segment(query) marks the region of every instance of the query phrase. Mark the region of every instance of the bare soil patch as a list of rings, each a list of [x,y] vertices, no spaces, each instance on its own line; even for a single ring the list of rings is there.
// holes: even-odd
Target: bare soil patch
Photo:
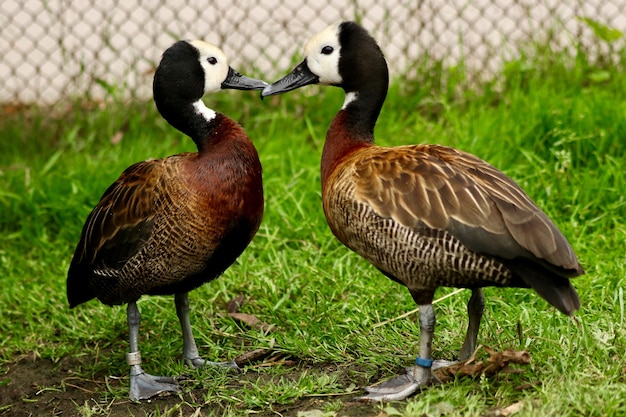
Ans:
[[[197,406],[204,393],[199,389],[184,387],[180,394],[161,397],[139,403],[124,399],[107,399],[107,383],[114,388],[120,388],[122,381],[104,374],[96,376],[91,380],[76,376],[71,369],[79,369],[83,365],[79,358],[66,357],[55,363],[48,359],[40,359],[33,356],[24,357],[9,366],[8,372],[0,377],[0,416],[24,417],[37,416],[82,416],[87,415],[116,417],[170,415],[196,416],[219,415],[227,406],[232,408],[232,404],[212,404],[208,406]],[[343,404],[341,416],[374,416],[380,414],[377,406],[352,401],[354,394],[338,397],[319,397],[307,398],[288,405],[274,404],[266,410],[254,410],[255,416],[296,416],[299,411],[323,409],[325,402],[341,400]],[[312,367],[297,363],[290,372],[295,379],[305,368],[309,371],[328,372],[337,372],[337,367],[330,365]],[[233,375],[233,384],[238,384],[238,378],[258,378],[260,374],[249,372],[239,376]],[[350,385],[349,377],[346,372],[345,379],[346,386]]]
[[[16,361],[0,379],[0,416],[28,417],[33,416],[145,416],[178,415],[191,416],[220,415],[228,408],[233,409],[233,403],[226,401],[203,405],[203,390],[182,384],[181,393],[156,398],[139,403],[124,399],[116,399],[110,394],[110,390],[123,390],[121,379],[108,376],[104,372],[89,379],[77,375],[73,370],[89,366],[87,357],[64,357],[57,364],[48,359],[40,359],[34,354]],[[474,354],[469,360],[435,372],[440,381],[446,382],[459,377],[476,377],[480,375],[492,377],[500,373],[519,373],[520,369],[509,367],[509,364],[525,365],[531,361],[528,352],[508,350],[497,352],[482,346],[476,352],[482,352],[482,359]],[[358,390],[348,395],[306,397],[291,404],[271,404],[265,409],[251,410],[255,416],[296,416],[300,411],[322,410],[332,401],[333,410],[337,410],[337,402],[341,401],[341,408],[337,415],[346,416],[385,416],[379,405],[354,401],[354,397],[359,394]],[[281,366],[288,371],[280,376],[297,380],[302,372],[317,372],[337,375],[340,386],[348,387],[355,384],[359,386],[367,385],[370,381],[354,380],[354,370],[332,364],[320,364],[312,365],[263,350],[253,350],[242,355],[235,360],[241,365],[254,363],[261,360],[266,364],[275,361],[276,366]],[[273,376],[267,373],[248,372],[233,375],[228,387],[243,387],[246,380],[269,379]],[[268,353],[274,357],[268,360]]]

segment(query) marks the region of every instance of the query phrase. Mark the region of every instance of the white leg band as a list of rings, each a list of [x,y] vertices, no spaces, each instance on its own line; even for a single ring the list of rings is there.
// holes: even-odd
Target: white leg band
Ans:
[[[131,352],[126,354],[126,356],[127,362],[129,366],[138,365],[142,364],[141,363],[141,354],[138,350],[137,352]]]

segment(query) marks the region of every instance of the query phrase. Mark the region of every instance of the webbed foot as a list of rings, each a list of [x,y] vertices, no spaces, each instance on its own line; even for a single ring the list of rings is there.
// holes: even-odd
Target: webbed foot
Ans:
[[[422,388],[440,382],[432,373],[433,370],[450,366],[457,363],[453,361],[439,360],[432,361],[432,367],[413,366],[406,368],[406,373],[392,378],[381,383],[363,388],[367,391],[366,395],[357,398],[355,400],[372,402],[389,401],[400,401],[407,398]]]
[[[405,399],[417,391],[420,386],[429,384],[431,382],[425,381],[421,384],[415,380],[409,372],[392,378],[376,385],[365,387],[367,394],[356,398],[356,400],[373,402],[388,401],[399,401]]]
[[[148,399],[163,393],[180,391],[180,387],[175,378],[171,377],[156,376],[145,373],[138,365],[131,367],[130,386],[129,396],[131,400],[136,401]]]

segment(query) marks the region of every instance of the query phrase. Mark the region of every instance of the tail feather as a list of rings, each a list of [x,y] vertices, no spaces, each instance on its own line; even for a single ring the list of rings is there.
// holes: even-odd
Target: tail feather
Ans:
[[[537,292],[544,299],[564,314],[571,315],[580,308],[580,300],[576,291],[568,278],[560,275],[537,264],[529,262],[520,262],[511,268],[515,273],[519,275],[526,284]]]
[[[557,282],[551,282],[551,283],[541,280],[529,279],[525,280],[538,294],[564,314],[571,315],[580,308],[580,301],[577,293],[567,278],[562,278]]]
[[[91,272],[86,268],[80,267],[82,266],[73,261],[68,272],[66,283],[66,291],[68,302],[71,309],[96,297],[91,289],[89,283]]]

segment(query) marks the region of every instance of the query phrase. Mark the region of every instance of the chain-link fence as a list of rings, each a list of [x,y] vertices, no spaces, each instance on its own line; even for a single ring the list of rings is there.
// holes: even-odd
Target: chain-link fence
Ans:
[[[463,59],[468,70],[484,74],[493,74],[504,60],[516,57],[518,45],[532,41],[549,42],[556,48],[574,48],[581,42],[593,53],[595,48],[605,48],[604,53],[611,52],[611,43],[599,41],[586,19],[626,32],[626,0],[321,0],[313,3],[300,0],[198,0],[191,2],[176,0],[100,0],[96,2],[81,0],[0,0],[0,41],[2,56],[0,63],[0,102],[52,102],[71,96],[103,97],[113,92],[145,97],[150,95],[152,72],[163,50],[178,38],[200,38],[221,46],[229,56],[234,67],[271,80],[290,68],[305,39],[329,24],[342,20],[358,20],[377,38],[389,61],[392,73],[409,75],[417,60],[426,55],[452,65]],[[619,39],[614,47],[623,45]]]

